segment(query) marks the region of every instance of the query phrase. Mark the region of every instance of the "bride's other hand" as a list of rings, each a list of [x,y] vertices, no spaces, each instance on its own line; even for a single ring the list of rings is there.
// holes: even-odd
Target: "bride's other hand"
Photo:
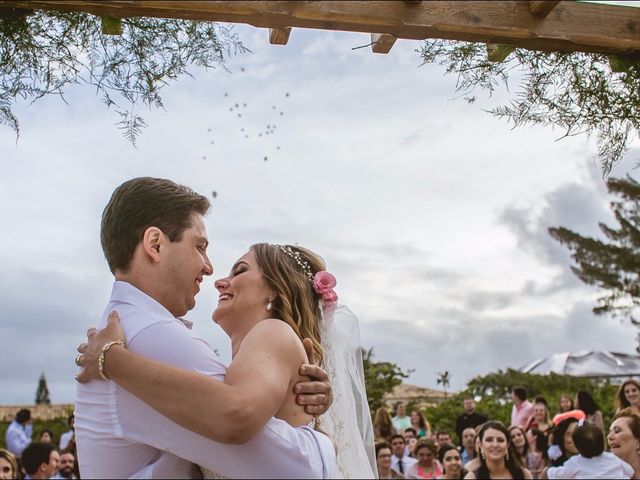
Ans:
[[[109,314],[105,329],[98,330],[93,327],[89,328],[87,332],[87,342],[79,345],[77,350],[81,355],[76,356],[76,364],[84,369],[76,376],[76,380],[81,384],[93,379],[100,380],[101,378],[99,371],[99,358],[103,347],[108,343],[119,340],[124,341],[125,339],[124,333],[120,325],[118,313],[114,311]],[[119,345],[115,345],[113,348]]]
[[[299,371],[300,375],[310,377],[310,381],[302,382],[297,383],[294,387],[294,391],[297,395],[296,400],[299,405],[305,406],[305,411],[310,414],[315,415],[321,415],[325,413],[331,405],[333,401],[333,393],[328,374],[321,368],[315,364],[315,358],[312,343],[310,339],[304,339],[303,343],[308,359],[309,363],[302,364]]]

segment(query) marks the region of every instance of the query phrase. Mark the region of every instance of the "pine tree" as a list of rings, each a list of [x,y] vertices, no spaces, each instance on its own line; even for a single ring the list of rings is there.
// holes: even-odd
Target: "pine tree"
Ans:
[[[612,178],[607,181],[607,190],[618,198],[609,204],[619,225],[618,229],[599,223],[600,229],[609,241],[602,241],[581,235],[563,227],[549,228],[551,236],[569,248],[576,265],[571,267],[572,271],[585,283],[596,286],[605,291],[604,295],[598,299],[598,304],[592,309],[595,314],[607,314],[628,318],[635,326],[640,326],[640,321],[636,317],[640,303],[640,184],[629,176],[623,179]]]
[[[49,393],[45,376],[44,371],[39,378],[38,388],[36,392],[35,403],[37,405],[43,405],[41,404],[49,405],[51,402],[49,397]]]

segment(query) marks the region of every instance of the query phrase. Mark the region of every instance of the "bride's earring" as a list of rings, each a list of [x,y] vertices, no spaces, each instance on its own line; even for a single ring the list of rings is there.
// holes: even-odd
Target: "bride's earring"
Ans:
[[[269,301],[266,307],[267,311],[271,311],[272,309],[272,300],[270,299],[268,299]]]

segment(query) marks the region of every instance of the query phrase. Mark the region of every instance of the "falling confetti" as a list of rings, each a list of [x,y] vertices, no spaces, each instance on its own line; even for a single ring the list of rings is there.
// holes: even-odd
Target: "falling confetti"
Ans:
[[[279,113],[282,117],[283,113],[281,110]]]
[[[245,68],[243,67],[242,66],[240,70],[242,71],[240,72],[245,72]]]
[[[202,157],[203,160],[206,160],[207,158],[206,154],[205,156]]]
[[[238,108],[239,106],[239,104],[237,103],[235,103],[235,107]]]
[[[276,107],[275,105],[271,107],[273,108],[271,109],[274,109],[275,111]]]
[[[207,131],[210,132],[211,132],[211,128],[208,128]]]
[[[225,97],[228,97],[228,93],[226,91],[224,94]]]
[[[267,161],[268,159],[268,158],[266,155],[264,158],[265,163]]]
[[[241,131],[243,132],[246,130],[243,128],[241,128]]]
[[[243,116],[239,113],[236,115],[239,117]]]
[[[259,133],[259,136],[262,137],[262,133]]]
[[[276,149],[279,150],[280,150],[280,146],[277,146]]]
[[[290,97],[290,94],[288,92],[284,95],[287,97]]]
[[[211,145],[215,145],[213,144],[216,142],[212,141],[210,143]]]
[[[217,198],[217,193],[216,191],[212,191],[212,196],[214,199]]]
[[[243,103],[243,107],[245,107],[246,109],[247,105],[246,103],[245,103]]]

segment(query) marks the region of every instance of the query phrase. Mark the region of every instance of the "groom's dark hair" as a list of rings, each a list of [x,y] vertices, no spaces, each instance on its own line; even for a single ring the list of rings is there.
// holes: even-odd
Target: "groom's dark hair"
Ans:
[[[141,240],[146,229],[152,226],[159,228],[172,242],[181,240],[183,232],[192,226],[191,217],[193,213],[205,215],[211,206],[208,199],[187,187],[166,179],[147,177],[140,177],[125,182],[115,190],[102,215],[101,232],[101,244],[111,272],[114,273],[118,270],[127,272],[138,244]]]

